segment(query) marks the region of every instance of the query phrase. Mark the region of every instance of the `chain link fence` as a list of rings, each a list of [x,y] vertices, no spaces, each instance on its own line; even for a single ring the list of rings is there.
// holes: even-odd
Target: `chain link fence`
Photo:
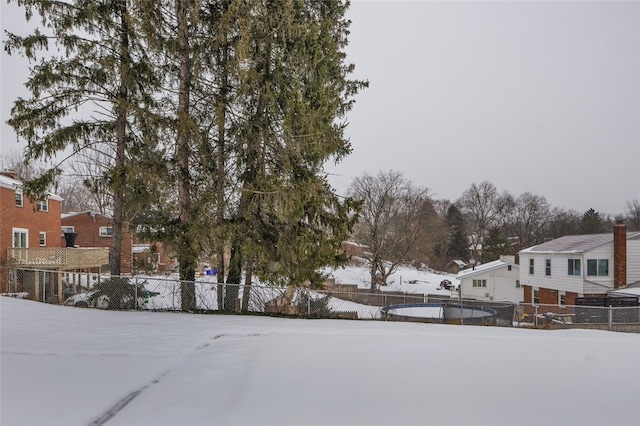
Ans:
[[[549,329],[558,329],[579,328],[640,333],[640,306],[599,306],[571,305],[561,306],[557,305],[521,304],[516,309],[517,316],[513,326],[520,327],[531,327]]]
[[[447,298],[443,296],[380,291],[373,293],[366,289],[360,289],[355,285],[328,285],[323,291],[302,287],[281,287],[260,285],[218,284],[213,277],[207,276],[193,282],[181,282],[175,278],[156,276],[113,276],[88,272],[65,272],[46,270],[15,269],[0,267],[0,275],[7,290],[6,295],[77,307],[122,310],[181,311],[182,289],[188,289],[195,297],[195,312],[208,313],[255,313],[287,316],[441,323],[551,329],[583,328],[640,333],[640,306],[634,306],[599,306],[579,305],[573,306],[499,303]]]

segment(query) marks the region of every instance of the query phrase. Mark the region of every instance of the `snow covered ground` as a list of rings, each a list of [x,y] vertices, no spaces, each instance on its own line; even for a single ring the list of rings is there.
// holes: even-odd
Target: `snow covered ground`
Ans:
[[[427,268],[423,269],[417,269],[411,266],[402,265],[387,279],[387,285],[379,287],[383,291],[397,291],[409,293],[432,294],[447,296],[451,296],[451,291],[438,288],[443,280],[448,280],[455,286],[459,285],[459,281],[456,277],[456,274],[448,274],[435,271]],[[345,268],[331,269],[326,269],[325,272],[339,284],[355,284],[364,289],[370,288],[370,273],[368,269],[362,266],[349,266]]]
[[[1,364],[0,424],[4,426],[73,425],[101,424],[116,425],[485,425],[640,425],[640,335],[588,330],[555,331],[387,322],[291,319],[247,316],[194,315],[171,312],[118,312],[50,305],[0,296]]]

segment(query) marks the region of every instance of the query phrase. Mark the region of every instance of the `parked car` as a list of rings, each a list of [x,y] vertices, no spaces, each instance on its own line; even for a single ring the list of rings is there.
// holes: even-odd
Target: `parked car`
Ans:
[[[103,309],[110,309],[110,299],[108,295],[100,294],[94,291],[90,292],[77,294],[69,297],[64,301],[64,305],[85,308],[89,307]],[[134,306],[132,297],[124,297],[119,308],[122,309],[133,309],[141,307],[145,305],[145,297],[143,295],[137,297],[137,306]]]
[[[107,296],[99,297],[91,301],[90,298],[95,292],[91,292],[87,293],[86,292],[71,296],[66,299],[63,304],[67,306],[82,307],[84,308],[89,307],[97,307],[105,310],[108,304]]]
[[[64,305],[78,307],[92,307],[102,309],[110,309],[114,310],[127,309],[139,309],[144,307],[146,301],[151,296],[159,294],[150,292],[145,289],[143,284],[134,284],[130,283],[128,278],[113,277],[95,285],[91,292],[85,292],[68,297],[64,302]]]

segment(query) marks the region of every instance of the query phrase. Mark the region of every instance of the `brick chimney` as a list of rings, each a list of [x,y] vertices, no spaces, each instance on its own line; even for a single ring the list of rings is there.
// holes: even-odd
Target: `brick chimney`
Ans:
[[[618,288],[626,286],[627,271],[626,258],[626,225],[623,220],[617,220],[614,226],[614,244],[613,242],[614,258],[613,272],[614,280],[614,288]]]

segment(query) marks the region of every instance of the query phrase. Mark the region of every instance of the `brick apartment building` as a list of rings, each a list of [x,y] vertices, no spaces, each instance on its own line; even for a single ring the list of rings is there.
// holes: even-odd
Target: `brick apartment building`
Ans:
[[[61,224],[63,232],[76,233],[75,246],[80,247],[99,247],[108,248],[111,257],[113,234],[113,219],[109,216],[98,213],[94,211],[83,211],[85,212],[67,213],[63,214],[61,218]],[[133,235],[125,228],[123,231],[123,236],[121,250],[121,273],[126,274],[132,273],[133,268]]]
[[[54,194],[48,194],[47,199],[41,202],[33,201],[23,194],[21,182],[16,172],[11,171],[0,172],[0,266],[6,266],[10,264],[12,259],[8,259],[8,253],[10,248],[50,248],[63,247],[64,243],[61,235],[60,222],[62,199]],[[0,278],[0,292],[7,292],[8,281],[6,273],[1,273]]]

